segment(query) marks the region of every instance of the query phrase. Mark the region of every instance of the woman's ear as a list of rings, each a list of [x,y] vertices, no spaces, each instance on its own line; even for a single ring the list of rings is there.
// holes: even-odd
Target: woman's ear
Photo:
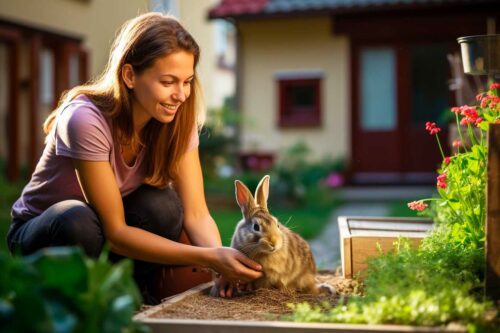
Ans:
[[[130,64],[124,64],[121,71],[122,78],[125,84],[129,89],[133,89],[134,88],[135,80],[135,74],[133,68]]]

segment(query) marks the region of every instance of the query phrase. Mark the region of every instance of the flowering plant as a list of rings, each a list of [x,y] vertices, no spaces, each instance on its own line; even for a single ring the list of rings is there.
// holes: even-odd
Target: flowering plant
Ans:
[[[471,146],[463,145],[464,139],[461,134],[455,145],[458,151],[452,156],[445,156],[439,140],[440,128],[433,122],[426,123],[426,130],[436,137],[443,159],[437,179],[439,197],[419,200],[408,204],[409,208],[431,216],[435,222],[435,229],[422,240],[418,248],[411,247],[408,239],[398,239],[393,250],[369,259],[363,281],[362,296],[354,295],[337,307],[328,303],[312,306],[307,303],[291,305],[294,311],[292,319],[298,321],[307,321],[438,326],[443,327],[451,323],[466,324],[469,332],[491,332],[500,326],[499,309],[491,302],[483,297],[481,290],[484,285],[485,262],[484,257],[484,234],[486,163],[487,150],[485,133],[489,124],[497,121],[500,117],[499,96],[500,84],[493,84],[487,93],[478,95],[479,106],[465,106],[453,108],[457,124],[466,128],[467,135],[471,137]],[[479,128],[478,133],[474,130],[475,126]]]
[[[500,120],[500,83],[492,83],[488,92],[477,95],[478,106],[467,106],[454,107],[450,110],[455,114],[460,139],[453,142],[456,153],[452,156],[445,156],[438,134],[441,130],[435,123],[426,122],[426,130],[436,137],[443,159],[441,166],[438,170],[437,187],[439,197],[424,199],[408,203],[410,210],[423,211],[429,207],[429,202],[434,208],[433,218],[436,222],[448,225],[454,238],[464,244],[477,248],[484,247],[485,192],[487,148],[486,141],[486,133],[490,124]],[[472,145],[468,148],[462,143],[465,142],[460,126],[466,127],[466,133]],[[474,126],[480,129],[479,133],[473,131]]]

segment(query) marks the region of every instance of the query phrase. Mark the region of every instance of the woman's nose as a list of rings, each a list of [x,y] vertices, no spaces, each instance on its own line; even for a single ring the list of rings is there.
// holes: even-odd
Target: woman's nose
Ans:
[[[185,101],[186,99],[186,95],[182,86],[180,87],[178,86],[177,85],[176,90],[173,95],[173,98],[177,101],[181,102],[181,103]]]

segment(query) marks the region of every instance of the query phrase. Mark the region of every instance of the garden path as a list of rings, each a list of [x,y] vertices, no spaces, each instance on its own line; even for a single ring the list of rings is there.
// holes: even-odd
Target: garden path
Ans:
[[[323,232],[316,238],[309,242],[317,264],[318,268],[319,269],[335,270],[341,263],[339,239],[338,218],[340,216],[386,216],[389,210],[388,208],[388,204],[380,203],[349,203],[341,206],[333,212],[330,218],[330,221]]]

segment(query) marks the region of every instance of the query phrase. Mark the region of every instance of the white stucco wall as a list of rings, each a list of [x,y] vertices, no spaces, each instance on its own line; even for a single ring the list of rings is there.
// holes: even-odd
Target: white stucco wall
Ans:
[[[241,82],[241,106],[244,117],[241,134],[242,148],[245,152],[264,151],[280,154],[284,149],[300,141],[305,142],[313,151],[313,158],[345,156],[349,149],[350,124],[348,91],[349,81],[349,47],[347,38],[333,35],[330,17],[315,17],[313,18],[245,21],[239,22],[241,50],[240,64]],[[274,76],[278,72],[294,72],[321,71],[323,75],[321,91],[322,119],[322,126],[302,129],[282,128],[278,126],[278,105],[279,99],[277,82]]]

